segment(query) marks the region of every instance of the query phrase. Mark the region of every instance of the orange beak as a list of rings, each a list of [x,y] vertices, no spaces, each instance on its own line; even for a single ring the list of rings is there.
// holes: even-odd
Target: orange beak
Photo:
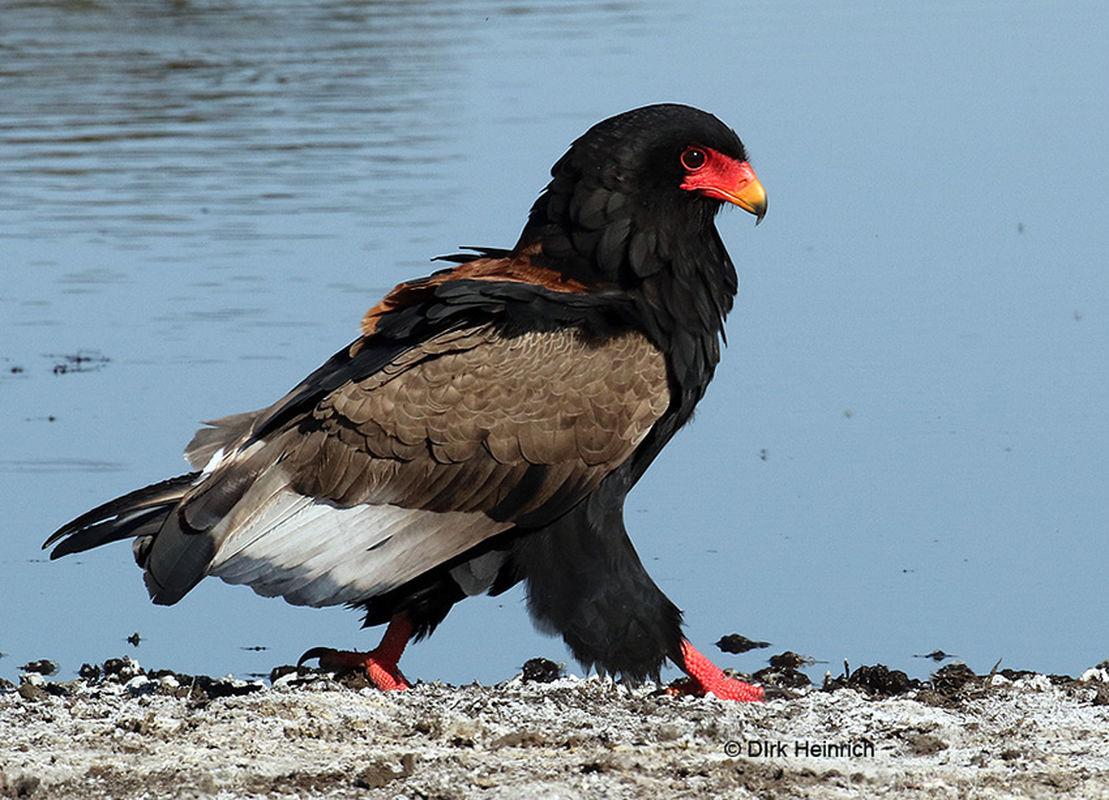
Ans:
[[[756,225],[761,222],[767,211],[767,198],[765,190],[751,166],[746,162],[739,162],[737,173],[738,182],[731,187],[717,189],[719,198],[731,203],[756,216]]]

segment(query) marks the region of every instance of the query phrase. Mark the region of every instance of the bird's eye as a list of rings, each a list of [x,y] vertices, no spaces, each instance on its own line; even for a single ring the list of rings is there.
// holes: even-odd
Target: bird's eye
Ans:
[[[682,166],[689,171],[694,171],[698,170],[704,166],[707,160],[704,150],[694,147],[688,147],[681,154],[680,159]]]

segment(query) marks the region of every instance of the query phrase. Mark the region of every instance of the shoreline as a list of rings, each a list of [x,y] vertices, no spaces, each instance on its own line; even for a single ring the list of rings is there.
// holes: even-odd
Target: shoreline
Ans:
[[[721,797],[902,798],[1045,796],[1109,797],[1109,669],[1093,668],[1077,679],[1032,674],[975,676],[956,686],[938,679],[891,694],[861,685],[779,690],[765,703],[733,703],[710,698],[672,697],[653,687],[628,688],[600,678],[513,679],[495,686],[419,683],[407,692],[382,693],[352,678],[303,669],[280,674],[272,684],[144,670],[132,659],[117,659],[74,681],[52,682],[40,675],[26,675],[20,685],[0,688],[0,796],[46,798],[236,797],[383,798]]]

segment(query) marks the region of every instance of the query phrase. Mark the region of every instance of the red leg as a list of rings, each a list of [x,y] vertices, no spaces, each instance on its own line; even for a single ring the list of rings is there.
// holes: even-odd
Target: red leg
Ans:
[[[687,690],[699,695],[712,694],[721,699],[741,701],[763,701],[765,697],[763,688],[728,677],[723,671],[693,647],[687,639],[682,640],[682,656],[684,663],[679,665],[690,677],[691,686]]]
[[[318,658],[321,669],[338,670],[363,668],[374,685],[383,691],[408,689],[409,685],[399,669],[398,662],[412,634],[412,626],[407,616],[402,613],[393,617],[378,647],[369,652],[341,651],[325,648],[313,648],[302,655],[298,662],[298,666],[313,658]]]

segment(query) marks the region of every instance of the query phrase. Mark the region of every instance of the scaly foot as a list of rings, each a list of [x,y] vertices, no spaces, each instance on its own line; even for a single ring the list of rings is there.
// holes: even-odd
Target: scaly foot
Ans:
[[[364,669],[371,682],[382,691],[404,690],[410,687],[397,665],[413,629],[406,616],[399,614],[392,619],[379,646],[370,652],[344,651],[321,647],[312,648],[304,653],[297,662],[298,667],[308,660],[319,659],[320,669],[340,671]]]
[[[684,663],[679,665],[689,675],[688,679],[668,688],[667,692],[674,695],[691,694],[699,696],[710,694],[722,699],[746,702],[766,700],[763,688],[726,676],[723,671],[693,647],[688,640],[682,639],[682,655]]]

